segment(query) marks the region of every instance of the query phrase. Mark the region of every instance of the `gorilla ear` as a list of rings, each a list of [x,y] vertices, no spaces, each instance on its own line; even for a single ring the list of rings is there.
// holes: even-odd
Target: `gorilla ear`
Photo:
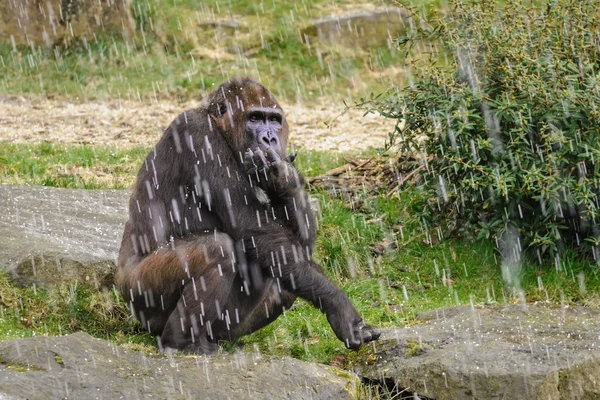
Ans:
[[[215,112],[216,115],[211,115],[212,118],[215,122],[222,132],[227,132],[226,115],[227,117],[228,110],[227,105],[224,101],[223,103],[218,103]]]

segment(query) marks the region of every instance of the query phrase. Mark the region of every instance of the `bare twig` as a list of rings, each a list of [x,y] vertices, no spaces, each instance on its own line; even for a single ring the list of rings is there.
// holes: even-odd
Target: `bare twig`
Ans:
[[[420,165],[419,167],[409,173],[405,176],[399,181],[388,191],[387,196],[388,197],[392,196],[397,190],[398,188],[402,186],[410,179],[416,174],[426,168],[425,167],[424,165]]]

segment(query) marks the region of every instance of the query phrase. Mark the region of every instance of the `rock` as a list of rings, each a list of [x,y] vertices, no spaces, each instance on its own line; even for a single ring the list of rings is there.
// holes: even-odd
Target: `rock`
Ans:
[[[195,399],[350,399],[357,393],[358,380],[353,374],[319,365],[286,358],[268,357],[250,353],[204,356],[169,357],[148,356],[90,336],[82,332],[60,337],[39,337],[15,340],[0,344],[0,398],[21,399],[93,398],[114,399],[120,398]]]
[[[27,47],[38,46],[50,46],[57,43],[74,39],[94,40],[96,36],[103,34],[117,33],[125,37],[132,35],[135,29],[135,24],[130,12],[131,5],[130,0],[109,1],[105,0],[66,0],[28,1],[0,0],[0,37],[10,40],[14,47],[21,44]]]
[[[475,399],[532,399],[547,400],[570,399],[600,399],[600,310],[577,306],[569,307],[536,305],[512,306],[456,307],[419,314],[418,318],[425,323],[405,328],[384,330],[380,340],[361,349],[354,370],[360,377],[395,385],[424,398],[440,400]]]
[[[211,34],[216,36],[221,35],[234,35],[238,33],[245,33],[249,32],[249,28],[241,23],[237,21],[233,20],[216,20],[212,21],[199,21],[198,26],[201,30],[210,32]]]
[[[127,208],[129,191],[113,191],[62,189],[30,186],[4,186],[0,187],[0,235],[3,239],[0,243],[0,267],[10,272],[19,285],[53,286],[65,282],[87,283],[95,287],[112,284],[112,274],[114,269],[124,225],[127,218]]]
[[[310,25],[301,31],[303,39],[311,42],[317,39],[323,42],[348,46],[379,46],[389,44],[391,39],[395,39],[397,35],[405,31],[407,26],[412,23],[410,12],[402,8],[394,7],[380,9],[359,11],[348,14],[335,16],[312,21]]]
[[[250,30],[248,26],[236,20],[229,19],[227,20],[211,20],[199,21],[197,25],[197,34],[200,41],[199,46],[193,50],[193,54],[202,58],[216,60],[235,60],[236,56],[245,50],[242,44],[248,36]],[[262,48],[258,47],[257,51]]]

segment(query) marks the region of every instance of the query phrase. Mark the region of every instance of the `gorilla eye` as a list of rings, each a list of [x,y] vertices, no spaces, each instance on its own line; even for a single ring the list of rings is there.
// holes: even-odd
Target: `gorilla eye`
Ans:
[[[249,117],[249,121],[254,122],[258,121],[257,120],[257,119],[256,115],[252,115]]]
[[[220,116],[224,116],[227,112],[227,108],[225,104],[220,104],[218,109]]]
[[[271,122],[279,122],[279,121],[278,117],[274,116],[273,115],[270,119]]]

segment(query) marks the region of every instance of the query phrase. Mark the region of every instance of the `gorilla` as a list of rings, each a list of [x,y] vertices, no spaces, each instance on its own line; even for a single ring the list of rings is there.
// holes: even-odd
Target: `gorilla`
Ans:
[[[142,164],[129,203],[129,217],[124,230],[115,279],[132,312],[152,334],[157,335],[161,348],[193,353],[210,353],[216,351],[220,340],[233,340],[264,327],[290,308],[297,297],[305,299],[323,312],[336,335],[349,349],[379,338],[380,330],[365,323],[348,298],[324,273],[321,267],[312,260],[317,224],[305,189],[305,181],[293,165],[295,156],[286,154],[289,130],[284,112],[272,94],[259,83],[249,78],[234,78],[225,82],[208,96],[206,103],[199,108],[185,111],[174,120]]]

